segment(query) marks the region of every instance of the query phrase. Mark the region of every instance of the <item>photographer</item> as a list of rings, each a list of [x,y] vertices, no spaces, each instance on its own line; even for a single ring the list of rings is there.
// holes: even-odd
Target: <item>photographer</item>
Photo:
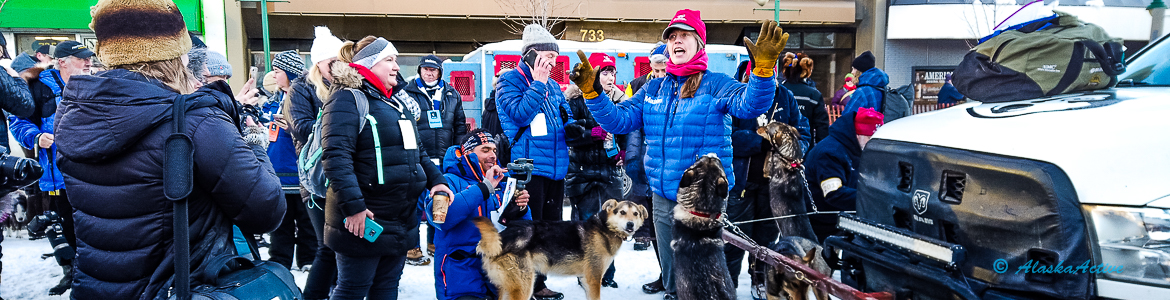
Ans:
[[[436,248],[435,257],[440,258],[435,264],[435,292],[438,300],[451,300],[467,297],[478,299],[488,299],[497,293],[482,272],[482,260],[476,253],[476,247],[480,239],[480,234],[472,219],[476,217],[486,217],[496,210],[504,212],[499,218],[499,223],[503,224],[516,219],[532,219],[529,210],[525,209],[529,200],[527,191],[519,191],[511,202],[521,209],[506,210],[501,207],[509,202],[503,201],[504,193],[505,170],[498,165],[495,138],[482,129],[477,129],[464,137],[461,144],[447,148],[443,164],[446,168],[444,176],[448,183],[460,190],[451,196],[444,221],[436,221],[432,209],[434,200],[429,197],[422,197],[423,214],[432,227],[436,227],[435,240]]]
[[[278,226],[286,210],[279,181],[265,155],[266,132],[250,119],[244,122],[252,126],[241,129],[238,108],[226,83],[217,80],[194,90],[194,76],[185,68],[183,55],[193,46],[176,5],[168,1],[128,4],[113,0],[101,0],[92,9],[94,31],[102,47],[98,58],[111,68],[94,76],[76,76],[65,91],[57,124],[60,164],[67,185],[75,194],[70,200],[76,210],[79,246],[73,298],[112,299],[153,299],[161,292],[165,293],[175,268],[173,245],[173,203],[163,194],[163,144],[172,131],[172,109],[185,109],[186,133],[194,145],[192,182],[194,189],[189,196],[190,264],[193,275],[204,270],[207,257],[236,253],[232,243],[232,224],[247,232],[270,232]],[[123,20],[160,20],[159,28],[177,28],[173,31],[130,31]],[[175,107],[173,99],[186,94],[186,107]]]

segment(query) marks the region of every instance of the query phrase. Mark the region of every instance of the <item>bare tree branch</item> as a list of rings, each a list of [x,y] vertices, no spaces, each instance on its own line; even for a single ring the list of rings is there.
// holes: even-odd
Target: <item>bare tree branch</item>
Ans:
[[[565,21],[565,19],[557,16],[557,12],[563,12],[575,6],[575,3],[570,2],[559,5],[555,3],[555,0],[495,0],[497,4],[505,14],[501,20],[507,27],[510,33],[517,35],[522,35],[524,27],[531,24],[536,24],[543,27],[555,36],[560,36],[564,34],[564,30],[553,34],[553,28]]]

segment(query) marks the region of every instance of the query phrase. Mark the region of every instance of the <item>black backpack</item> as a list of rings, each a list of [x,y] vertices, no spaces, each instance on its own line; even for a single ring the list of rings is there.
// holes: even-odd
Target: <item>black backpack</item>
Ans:
[[[870,87],[876,89],[882,93],[883,97],[879,111],[884,115],[883,122],[888,123],[894,120],[905,117],[910,115],[912,110],[912,100],[909,100],[901,94],[896,89],[892,89],[884,86],[880,87],[866,84],[858,85],[858,88],[863,87]]]

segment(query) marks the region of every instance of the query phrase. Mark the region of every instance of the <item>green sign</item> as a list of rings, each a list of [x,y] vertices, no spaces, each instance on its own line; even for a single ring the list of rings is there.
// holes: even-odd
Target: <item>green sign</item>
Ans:
[[[35,28],[88,30],[91,20],[90,7],[96,4],[99,0],[9,0],[0,11],[0,28]],[[171,0],[177,5],[185,20],[188,30],[203,33],[201,0]]]

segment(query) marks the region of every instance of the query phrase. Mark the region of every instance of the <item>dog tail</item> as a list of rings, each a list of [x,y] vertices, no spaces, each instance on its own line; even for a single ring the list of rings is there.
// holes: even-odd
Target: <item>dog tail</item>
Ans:
[[[483,217],[478,217],[473,220],[480,232],[481,238],[477,247],[477,252],[484,257],[496,257],[502,253],[502,241],[499,233],[489,218]]]

